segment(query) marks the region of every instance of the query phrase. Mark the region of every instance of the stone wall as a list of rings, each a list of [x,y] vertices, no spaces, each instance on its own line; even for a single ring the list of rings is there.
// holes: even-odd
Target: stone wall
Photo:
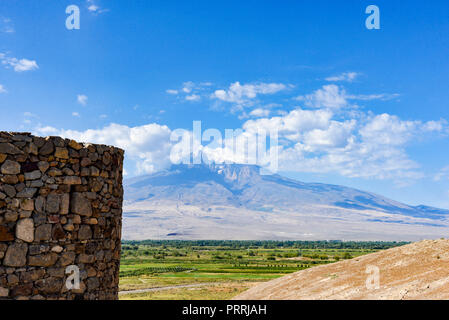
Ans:
[[[109,146],[79,143],[58,137],[37,137],[27,133],[16,133],[0,132],[0,299],[117,299],[119,275],[122,204],[123,195],[122,174],[124,150]]]

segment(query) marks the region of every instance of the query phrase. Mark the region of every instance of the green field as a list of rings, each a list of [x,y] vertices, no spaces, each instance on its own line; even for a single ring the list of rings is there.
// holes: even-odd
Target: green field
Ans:
[[[354,257],[405,244],[401,242],[352,242],[330,241],[182,241],[173,240],[168,241],[148,240],[144,241],[123,241],[120,274],[120,291],[129,291],[146,289],[146,292],[131,292],[119,295],[121,299],[229,299],[243,291],[260,282],[267,281],[294,272],[322,264],[332,263],[344,259],[350,259]]]

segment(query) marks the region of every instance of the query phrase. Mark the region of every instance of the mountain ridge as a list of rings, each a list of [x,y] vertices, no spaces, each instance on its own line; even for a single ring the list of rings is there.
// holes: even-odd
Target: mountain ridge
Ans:
[[[318,183],[306,183],[276,175],[260,175],[260,167],[247,165],[223,164],[200,165],[174,165],[168,170],[151,175],[132,178],[125,181],[125,213],[132,211],[136,214],[148,210],[156,211],[156,213],[171,212],[165,220],[170,220],[171,229],[176,229],[176,218],[179,222],[180,232],[171,230],[170,234],[189,234],[192,238],[205,236],[193,230],[200,229],[205,214],[214,213],[216,221],[221,220],[222,225],[230,222],[228,218],[239,210],[241,219],[245,221],[244,215],[249,213],[259,219],[267,218],[277,224],[288,216],[291,224],[308,221],[313,217],[315,223],[333,220],[345,220],[350,224],[352,219],[361,223],[358,229],[377,224],[388,225],[417,226],[419,234],[427,234],[426,229],[448,228],[449,210],[422,205],[414,206],[401,203],[373,193],[343,186]],[[270,225],[266,223],[258,226],[260,233],[270,230]],[[344,225],[340,225],[338,230],[344,235]],[[238,224],[238,215],[235,220],[232,224]],[[281,236],[278,231],[273,237]],[[154,232],[147,235],[154,237]],[[186,219],[191,221],[185,225]],[[196,220],[197,225],[192,221]]]

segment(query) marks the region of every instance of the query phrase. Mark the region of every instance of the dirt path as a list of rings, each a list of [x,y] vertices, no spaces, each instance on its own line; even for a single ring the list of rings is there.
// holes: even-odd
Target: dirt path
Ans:
[[[153,292],[167,290],[183,288],[191,288],[204,286],[211,285],[217,285],[222,283],[214,282],[210,282],[208,283],[187,284],[183,285],[174,285],[170,286],[158,287],[144,289],[140,289],[124,291],[120,291],[119,294],[120,295],[132,294],[139,293]]]

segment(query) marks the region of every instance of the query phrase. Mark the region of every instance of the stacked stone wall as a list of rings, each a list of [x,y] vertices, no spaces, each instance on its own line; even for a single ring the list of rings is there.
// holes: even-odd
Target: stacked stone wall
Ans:
[[[118,291],[123,190],[122,185],[122,175],[124,151],[110,146],[79,143],[75,141],[58,137],[37,137],[27,133],[0,132],[0,299],[117,299]]]

